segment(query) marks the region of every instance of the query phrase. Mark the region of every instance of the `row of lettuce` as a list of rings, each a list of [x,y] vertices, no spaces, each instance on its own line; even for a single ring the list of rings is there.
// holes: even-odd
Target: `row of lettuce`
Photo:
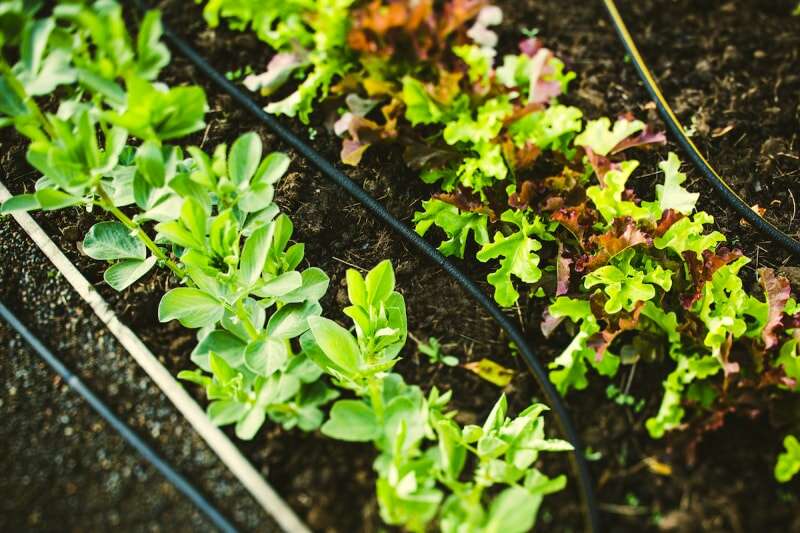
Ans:
[[[219,145],[210,154],[196,146],[181,147],[179,139],[205,128],[206,95],[198,85],[170,87],[156,80],[171,58],[161,39],[162,28],[158,12],[147,12],[134,39],[129,33],[119,4],[109,0],[58,3],[49,15],[39,17],[22,2],[4,2],[0,14],[0,110],[2,122],[30,140],[25,158],[41,175],[32,192],[13,197],[2,204],[2,211],[74,208],[100,211],[100,219],[84,237],[82,249],[87,256],[111,263],[103,277],[115,290],[124,290],[157,266],[171,270],[178,285],[162,296],[158,311],[160,321],[178,320],[185,327],[197,330],[198,343],[191,356],[195,368],[178,376],[203,387],[209,400],[207,414],[218,425],[234,424],[237,437],[251,440],[267,420],[291,428],[320,432],[332,438],[373,443],[376,448],[377,497],[385,523],[423,532],[435,520],[442,531],[527,531],[533,526],[542,497],[565,487],[566,477],[549,478],[534,466],[541,452],[571,450],[569,443],[545,436],[542,404],[532,405],[513,418],[508,416],[505,396],[500,398],[483,425],[459,425],[448,407],[451,394],[432,389],[427,394],[392,371],[407,338],[406,310],[389,261],[382,262],[364,276],[352,269],[347,272],[348,305],[343,312],[353,320],[350,330],[322,316],[320,301],[328,289],[329,277],[318,267],[303,268],[304,244],[291,241],[294,225],[273,202],[275,187],[291,163],[282,152],[264,156],[261,140],[254,132],[240,136],[231,146]]]
[[[500,306],[518,306],[521,289],[528,298],[547,297],[550,303],[540,326],[546,337],[563,327],[573,339],[551,365],[550,377],[562,394],[587,387],[590,371],[611,378],[626,366],[649,363],[670,364],[659,408],[645,423],[654,439],[672,430],[689,429],[697,434],[722,425],[725,413],[761,411],[800,387],[800,360],[798,349],[800,309],[787,280],[765,267],[756,271],[760,289],[746,289],[748,257],[725,246],[726,237],[712,228],[713,216],[695,209],[698,195],[682,188],[686,177],[675,153],[659,165],[663,178],[650,201],[638,197],[631,187],[638,164],[631,152],[666,142],[664,136],[632,116],[586,120],[581,109],[561,103],[575,74],[528,29],[517,53],[499,56],[496,28],[503,20],[503,11],[483,0],[398,0],[290,2],[265,7],[255,0],[213,0],[204,4],[204,17],[213,28],[224,19],[231,28],[254,32],[275,51],[265,72],[248,76],[243,84],[265,96],[280,94],[265,110],[308,122],[314,108],[335,109],[333,132],[342,139],[341,160],[355,166],[374,144],[402,145],[405,159],[425,183],[441,187],[414,217],[418,233],[442,235],[441,252],[461,258],[468,252],[497,268],[487,277]],[[800,469],[797,441],[790,435],[774,472],[784,482]]]

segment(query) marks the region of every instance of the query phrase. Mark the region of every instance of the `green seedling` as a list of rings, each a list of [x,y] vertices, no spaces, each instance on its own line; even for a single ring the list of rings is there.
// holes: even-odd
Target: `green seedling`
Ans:
[[[431,364],[443,364],[452,367],[458,366],[459,362],[458,358],[454,356],[445,354],[442,351],[442,346],[437,338],[433,337],[430,337],[427,343],[423,342],[418,342],[418,348],[421,353],[427,356]]]

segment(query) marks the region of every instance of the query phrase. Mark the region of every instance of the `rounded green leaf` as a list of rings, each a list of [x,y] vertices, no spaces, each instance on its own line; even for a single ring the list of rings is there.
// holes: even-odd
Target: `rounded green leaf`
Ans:
[[[93,225],[85,237],[83,243],[84,252],[89,256],[95,259],[102,260],[129,259],[146,259],[146,246],[138,239],[130,234],[130,229],[118,222],[101,222]]]
[[[244,440],[251,440],[255,435],[263,424],[266,417],[265,409],[258,405],[254,405],[236,425],[235,432],[237,438]]]
[[[46,188],[38,190],[35,194],[36,200],[43,210],[55,210],[74,205],[77,205],[85,200],[83,198],[71,195],[55,189]]]
[[[104,280],[113,288],[118,291],[122,291],[150,271],[156,262],[156,257],[152,256],[144,260],[138,259],[129,259],[123,260],[113,265],[106,270],[104,274]]]
[[[511,486],[500,493],[491,504],[487,522],[483,530],[488,533],[524,533],[530,530],[534,525],[537,513],[542,500],[542,496],[532,494],[519,486]]]
[[[330,419],[322,426],[321,431],[324,435],[340,440],[355,442],[367,442],[377,439],[380,434],[380,427],[376,416],[367,404],[359,400],[339,400],[333,406],[330,413]]]
[[[196,241],[201,244],[205,242],[208,216],[203,205],[198,200],[193,197],[186,197],[181,208],[181,220]]]
[[[262,273],[270,246],[273,240],[275,227],[273,223],[262,227],[254,231],[246,241],[243,248],[240,263],[240,277],[242,284],[248,287],[253,285],[260,277]]]
[[[348,298],[353,305],[364,307],[368,307],[367,296],[367,288],[363,277],[356,269],[348,269],[346,273],[346,277],[348,294]]]
[[[274,188],[271,184],[261,183],[255,183],[247,191],[243,193],[238,202],[238,206],[244,213],[254,213],[266,208],[272,203],[274,196]]]
[[[136,153],[135,159],[137,170],[148,183],[155,187],[160,187],[164,185],[165,179],[165,164],[162,150],[158,143],[151,141],[146,141],[138,149]]]
[[[212,402],[207,409],[207,415],[215,425],[222,426],[236,422],[242,418],[247,412],[248,405],[234,400],[222,400]]]
[[[260,164],[252,181],[253,184],[260,183],[275,184],[285,173],[288,168],[291,161],[289,157],[285,154],[280,152],[273,152],[266,157]]]
[[[329,278],[325,272],[318,268],[312,267],[302,272],[301,277],[301,285],[287,294],[283,294],[280,298],[283,302],[287,303],[307,301],[312,302],[317,301],[325,295],[329,285]]]
[[[457,480],[464,466],[466,459],[466,447],[463,445],[461,432],[457,424],[448,419],[443,419],[436,422],[435,427],[438,436],[439,446],[439,452],[442,469],[448,479]]]
[[[366,275],[366,287],[370,305],[374,305],[387,299],[394,289],[395,285],[395,277],[392,265],[389,260],[383,260]]]
[[[240,366],[244,361],[243,356],[246,345],[241,339],[225,330],[214,330],[203,337],[196,346],[191,355],[191,360],[202,369],[206,371],[210,371],[209,354],[212,352],[221,357],[230,365],[234,367]]]
[[[261,160],[262,148],[261,138],[254,131],[241,136],[234,142],[229,155],[228,162],[228,169],[229,177],[234,183],[239,184],[248,182],[255,173]]]
[[[0,205],[0,213],[3,214],[18,211],[28,211],[38,209],[40,205],[34,194],[19,194],[8,199]]]
[[[309,318],[317,316],[321,313],[321,306],[315,302],[307,302],[299,304],[290,304],[283,307],[270,317],[267,327],[267,334],[271,337],[282,339],[297,337],[309,329]]]
[[[255,341],[249,344],[245,350],[244,355],[246,366],[255,373],[266,377],[270,376],[283,367],[288,357],[287,350],[284,343],[275,339],[268,338],[264,340]]]
[[[160,322],[165,322],[175,319],[179,320],[184,326],[191,328],[199,328],[213,325],[222,318],[224,311],[222,304],[210,295],[198,289],[185,287],[179,287],[171,290],[163,296],[159,305],[158,314]]]
[[[273,278],[261,285],[256,292],[258,296],[265,297],[275,297],[286,303],[294,302],[295,300],[286,301],[284,295],[292,293],[302,285],[303,279],[302,275],[296,271],[289,271]]]
[[[350,373],[357,373],[361,360],[361,352],[355,339],[348,331],[333,321],[322,317],[310,317],[308,321],[312,334],[317,345],[328,359],[344,370]]]

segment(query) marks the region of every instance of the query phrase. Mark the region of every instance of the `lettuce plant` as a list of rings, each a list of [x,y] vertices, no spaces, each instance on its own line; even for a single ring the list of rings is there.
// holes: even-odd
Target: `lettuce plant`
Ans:
[[[202,11],[210,27],[216,27],[222,18],[227,20],[231,28],[238,30],[252,29],[260,39],[278,52],[270,62],[265,72],[248,76],[244,82],[249,89],[267,95],[276,91],[292,78],[302,79],[296,90],[282,100],[268,104],[267,112],[293,117],[297,116],[306,124],[315,101],[327,96],[335,79],[352,68],[346,48],[349,8],[354,0],[290,0],[274,3],[266,3],[255,0],[209,0]]]
[[[501,397],[482,426],[470,425],[462,427],[454,419],[456,412],[446,410],[452,393],[442,394],[434,387],[426,397],[418,386],[406,384],[401,376],[391,371],[406,340],[407,330],[404,300],[395,289],[394,273],[389,261],[383,261],[364,276],[354,270],[347,270],[347,283],[350,305],[343,310],[353,323],[352,332],[333,321],[322,317],[309,317],[310,330],[302,336],[301,343],[308,356],[333,377],[337,385],[351,391],[356,398],[339,399],[332,406],[329,419],[322,427],[322,434],[345,441],[372,442],[380,453],[373,466],[378,476],[377,492],[381,516],[387,524],[401,526],[410,531],[425,531],[434,520],[444,532],[477,531],[528,531],[533,525],[543,496],[562,489],[566,481],[564,476],[550,479],[534,467],[540,452],[571,450],[571,446],[563,441],[546,438],[541,414],[547,409],[543,404],[531,405],[515,418],[507,417],[507,400]]]
[[[474,253],[477,260],[496,264],[488,279],[498,303],[508,308],[529,297],[548,297],[550,304],[541,326],[546,337],[561,327],[571,335],[571,342],[551,364],[551,379],[562,393],[587,387],[591,369],[604,376],[615,376],[624,366],[659,360],[670,365],[658,411],[645,423],[653,438],[693,426],[697,434],[721,424],[707,424],[708,417],[737,410],[753,395],[766,405],[773,396],[797,391],[800,371],[796,333],[798,310],[788,281],[766,268],[757,271],[761,289],[749,290],[744,272],[749,260],[724,245],[726,236],[712,230],[713,216],[694,209],[699,195],[684,188],[686,178],[674,153],[660,165],[664,177],[649,200],[637,197],[633,185],[639,165],[633,152],[666,142],[666,137],[629,114],[617,118],[585,117],[581,109],[560,102],[575,74],[538,39],[530,37],[519,42],[519,52],[499,57],[494,27],[502,21],[502,11],[486,2],[379,0],[352,4],[338,27],[346,36],[335,52],[349,67],[340,71],[327,96],[319,95],[306,109],[325,100],[339,109],[333,132],[342,138],[342,161],[356,166],[373,144],[400,143],[408,165],[437,190],[414,217],[418,233],[441,237],[440,252],[461,258]],[[276,44],[276,64],[290,48]],[[313,21],[313,8],[300,9],[306,21]]]

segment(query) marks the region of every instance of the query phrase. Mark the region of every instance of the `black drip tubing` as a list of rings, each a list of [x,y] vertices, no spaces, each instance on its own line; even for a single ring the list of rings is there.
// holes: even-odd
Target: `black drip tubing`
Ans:
[[[648,92],[653,99],[662,118],[680,146],[702,175],[720,195],[725,202],[761,233],[796,256],[800,256],[800,242],[775,226],[750,207],[727,183],[711,165],[687,134],[659,87],[643,58],[632,36],[618,10],[614,0],[603,0],[604,4],[615,29]]]
[[[172,484],[200,510],[219,530],[225,533],[236,533],[237,529],[185,478],[180,474],[123,421],[97,396],[87,387],[81,379],[67,368],[60,359],[56,356],[0,301],[0,315],[61,378],[76,392],[129,444],[146,460],[150,463]]]

